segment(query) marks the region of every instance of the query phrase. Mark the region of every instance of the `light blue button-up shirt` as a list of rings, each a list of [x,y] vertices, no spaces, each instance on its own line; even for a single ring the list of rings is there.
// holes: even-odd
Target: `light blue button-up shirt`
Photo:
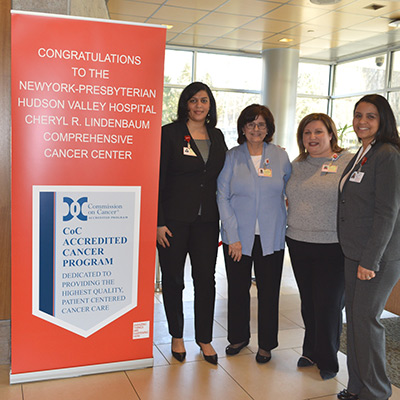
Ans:
[[[254,240],[257,218],[259,223],[261,244],[264,255],[271,254],[284,248],[285,244],[286,215],[285,194],[285,187],[291,173],[291,165],[286,151],[270,143],[264,143],[263,152],[260,164],[260,168],[268,167],[272,172],[272,176],[259,176],[253,164],[246,142],[227,151],[224,166],[218,178],[218,187],[217,198],[219,211],[222,224],[221,229],[222,241],[226,244],[231,244],[240,241],[242,246],[242,254],[251,256]]]

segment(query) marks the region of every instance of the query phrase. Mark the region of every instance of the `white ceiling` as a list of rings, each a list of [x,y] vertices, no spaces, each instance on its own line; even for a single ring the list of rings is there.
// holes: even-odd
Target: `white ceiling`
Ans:
[[[332,5],[316,5],[307,0],[277,0],[271,1],[255,0],[107,0],[111,19],[145,23],[169,25],[173,27],[167,30],[167,45],[256,53],[272,48],[292,48],[299,49],[301,58],[329,61],[336,61],[377,48],[384,48],[400,46],[400,28],[392,28],[387,25],[393,19],[400,18],[400,1],[366,0],[342,0]],[[287,43],[279,42],[284,38],[293,40]]]

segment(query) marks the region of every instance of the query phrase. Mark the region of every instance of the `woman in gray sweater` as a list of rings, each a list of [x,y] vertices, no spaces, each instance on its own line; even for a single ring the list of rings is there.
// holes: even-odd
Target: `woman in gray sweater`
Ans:
[[[344,169],[353,155],[339,147],[335,124],[328,115],[320,113],[313,113],[303,118],[299,125],[297,133],[297,142],[301,154],[292,163],[292,174],[288,182],[286,190],[288,201],[288,214],[286,238],[290,256],[301,299],[301,311],[305,327],[305,332],[302,355],[298,361],[298,367],[317,365],[323,380],[334,378],[339,370],[337,354],[339,348],[342,323],[342,311],[344,304],[344,257],[338,242],[336,217],[337,213],[338,183]]]

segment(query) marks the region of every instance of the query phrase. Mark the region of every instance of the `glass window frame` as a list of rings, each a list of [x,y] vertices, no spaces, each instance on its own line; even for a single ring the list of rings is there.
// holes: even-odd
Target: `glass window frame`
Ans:
[[[297,99],[313,99],[322,100],[327,102],[327,106],[326,110],[320,110],[320,112],[326,112],[329,116],[333,116],[334,102],[341,99],[352,98],[356,97],[360,98],[367,94],[378,93],[385,97],[390,101],[390,94],[400,96],[400,79],[397,86],[392,86],[394,55],[400,56],[400,46],[388,49],[378,49],[367,54],[360,54],[356,56],[341,59],[335,62],[328,62],[320,60],[308,59],[299,59],[299,63],[305,63],[329,65],[329,82],[327,94],[310,94],[297,92]],[[335,94],[335,83],[337,66],[346,63],[377,56],[385,55],[386,59],[384,86],[378,90],[370,90],[360,91],[355,93],[350,91],[346,93]],[[200,53],[228,55],[259,58],[262,63],[262,58],[261,54],[241,54],[234,52],[171,46],[167,46],[167,50],[192,52],[191,82],[197,81],[197,58]],[[261,82],[262,78],[260,75],[260,90],[252,90],[241,88],[230,88],[214,86],[209,86],[213,92],[226,92],[244,94],[250,94],[261,96]],[[178,90],[182,90],[188,84],[168,83],[164,82],[164,87]],[[349,125],[352,121],[347,122]]]
[[[165,50],[181,51],[192,52],[192,61],[191,72],[192,70],[191,82],[198,81],[197,66],[197,58],[200,53],[207,54],[230,55],[248,58],[258,58],[260,63],[262,63],[262,59],[261,55],[253,55],[241,54],[229,52],[194,49],[192,48],[177,48],[173,46],[167,46]],[[208,85],[216,97],[219,92],[224,92],[230,94],[236,95],[258,96],[261,103],[261,75],[260,78],[260,90],[252,89],[221,87],[213,85]],[[169,89],[173,91],[181,91],[186,87],[188,83],[181,84],[177,83],[171,83],[165,82],[165,75],[164,78],[164,94],[166,89]],[[165,115],[172,116],[176,110],[167,112],[166,111],[165,107],[163,107],[163,116]],[[170,117],[168,120],[163,117],[163,124],[173,121]],[[231,145],[233,144],[232,138],[229,138]],[[236,120],[235,122],[234,128],[236,132]],[[221,117],[218,121],[222,121]]]
[[[384,86],[378,90],[369,90],[354,92],[343,93],[339,95],[335,95],[333,90],[330,94],[330,96],[332,107],[329,114],[332,117],[332,110],[334,102],[337,100],[345,99],[355,97],[359,99],[365,95],[372,94],[379,94],[386,98],[390,104],[392,94],[397,96],[400,95],[400,84],[397,86],[392,86],[393,67],[394,59],[394,53],[398,53],[400,57],[400,47],[394,47],[396,48],[385,49],[387,50],[377,49],[373,52],[344,60],[342,60],[335,64],[333,70],[334,72],[332,89],[334,90],[336,65],[337,66],[345,62],[355,61],[371,57],[377,57],[381,55],[386,55],[386,65]],[[398,126],[400,132],[400,118],[395,118],[399,119]],[[347,123],[351,124],[352,120]]]

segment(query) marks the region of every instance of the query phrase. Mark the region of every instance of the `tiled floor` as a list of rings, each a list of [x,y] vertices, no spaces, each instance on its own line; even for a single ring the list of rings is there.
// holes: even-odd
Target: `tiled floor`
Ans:
[[[198,348],[194,342],[193,325],[193,291],[190,275],[190,266],[186,271],[187,284],[184,292],[185,306],[185,335],[187,355],[186,361],[181,364],[170,356],[170,339],[167,329],[161,295],[155,293],[154,367],[145,369],[58,380],[14,385],[8,385],[9,365],[0,366],[0,400],[153,400],[158,399],[165,400],[247,400],[251,399],[274,400],[336,399],[336,393],[346,386],[347,376],[344,354],[340,354],[340,371],[336,378],[328,381],[322,381],[316,367],[300,370],[296,368],[303,336],[302,322],[299,309],[299,297],[288,259],[286,257],[280,300],[280,318],[279,347],[272,352],[272,360],[264,365],[257,364],[254,358],[257,350],[256,317],[256,303],[252,301],[252,338],[249,346],[236,356],[226,357],[224,351],[226,344],[226,282],[222,253],[218,256],[217,275],[217,295],[213,344],[219,355],[219,366],[213,366],[203,360]],[[400,400],[400,389],[393,386],[393,400]],[[255,301],[256,289],[254,285],[251,290]]]

